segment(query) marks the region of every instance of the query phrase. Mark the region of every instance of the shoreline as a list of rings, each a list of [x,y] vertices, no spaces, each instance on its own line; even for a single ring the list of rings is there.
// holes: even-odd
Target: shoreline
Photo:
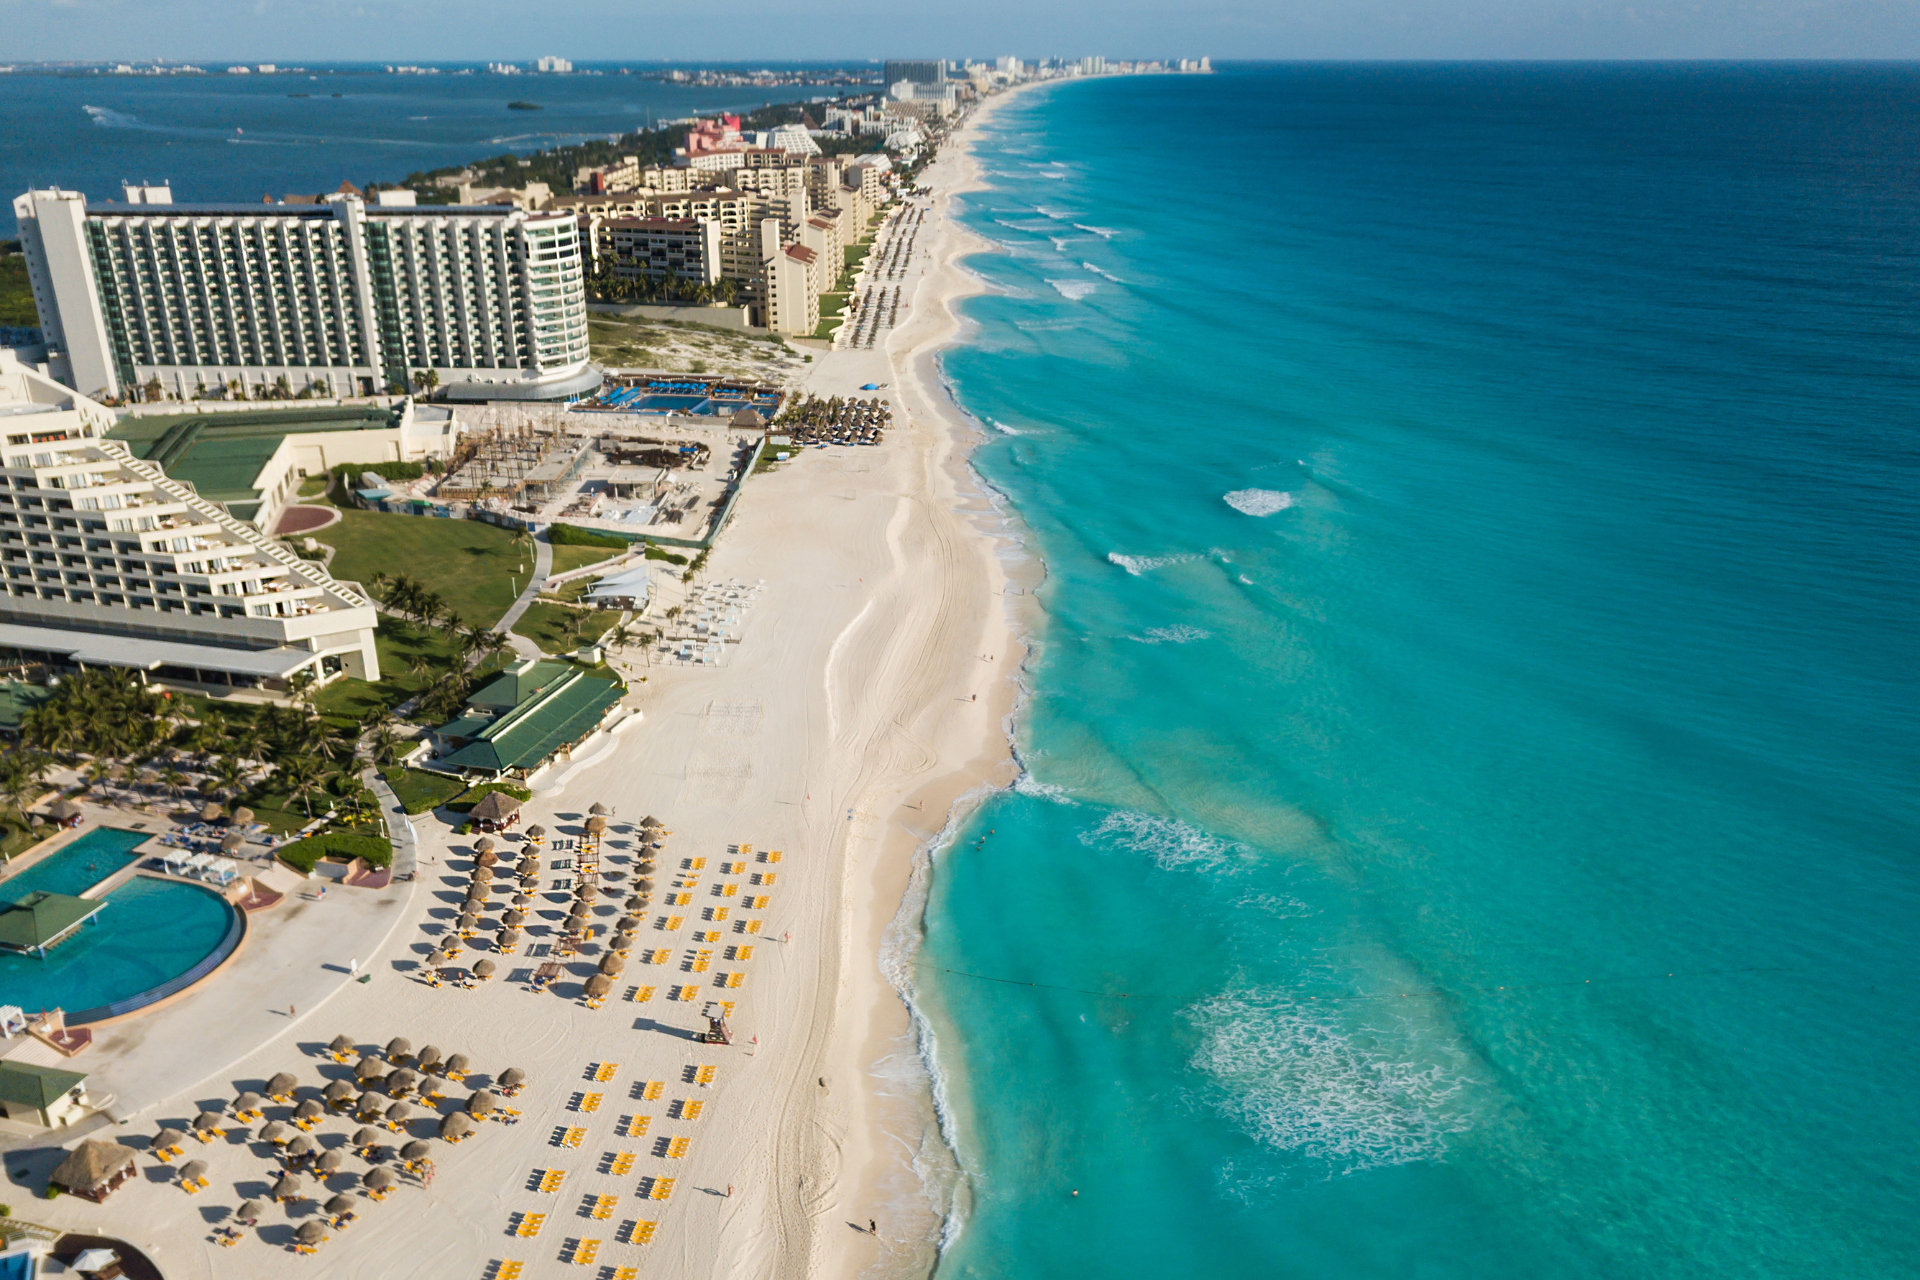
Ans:
[[[846,1066],[863,1073],[866,1084],[848,1132],[844,1174],[853,1204],[884,1205],[891,1216],[879,1242],[858,1235],[830,1253],[827,1274],[887,1277],[931,1274],[964,1211],[964,1181],[927,1024],[912,1001],[905,971],[919,947],[932,858],[989,796],[1015,783],[1022,771],[1015,749],[1015,723],[1025,699],[1026,628],[1011,617],[1008,567],[1002,555],[1010,544],[1024,553],[1027,545],[1010,526],[1013,516],[971,468],[972,451],[982,441],[982,427],[958,402],[939,364],[944,352],[964,341],[968,327],[955,304],[993,289],[962,263],[973,254],[997,252],[997,246],[960,225],[952,213],[952,198],[987,187],[973,152],[973,133],[1000,106],[1040,84],[1009,90],[978,108],[936,164],[953,163],[960,172],[933,195],[937,235],[929,254],[936,260],[917,285],[907,340],[887,350],[911,417],[937,426],[934,493],[945,491],[976,549],[990,561],[989,580],[999,604],[993,626],[990,709],[994,732],[975,757],[902,797],[895,807],[869,899],[854,908],[851,930],[868,959],[849,976],[851,1010],[863,1033],[848,1036],[859,1047]]]

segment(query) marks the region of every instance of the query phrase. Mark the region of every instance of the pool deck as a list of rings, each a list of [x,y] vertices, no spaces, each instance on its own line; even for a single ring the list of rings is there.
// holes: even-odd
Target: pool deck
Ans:
[[[26,1036],[0,1041],[0,1058],[87,1072],[89,1090],[116,1096],[106,1113],[52,1134],[0,1119],[0,1152],[57,1142],[68,1146],[88,1132],[142,1127],[147,1110],[291,1032],[300,1018],[323,1005],[352,979],[348,965],[358,958],[363,971],[407,914],[415,883],[397,882],[378,890],[330,886],[324,899],[315,897],[321,882],[304,882],[297,873],[276,864],[272,870],[247,872],[285,897],[277,906],[248,916],[247,938],[223,965],[191,988],[136,1014],[94,1025],[94,1046],[70,1060]],[[100,825],[130,826],[129,813],[87,804],[87,821],[70,838]]]

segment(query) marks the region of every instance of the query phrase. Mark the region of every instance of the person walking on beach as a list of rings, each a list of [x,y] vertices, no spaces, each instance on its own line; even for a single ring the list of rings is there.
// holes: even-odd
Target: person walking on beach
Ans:
[[[877,1237],[877,1222],[870,1218],[868,1231],[871,1236]]]

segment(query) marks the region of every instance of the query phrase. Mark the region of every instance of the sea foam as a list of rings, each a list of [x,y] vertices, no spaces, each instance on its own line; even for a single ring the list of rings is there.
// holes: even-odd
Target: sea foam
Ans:
[[[1377,1010],[1359,1016],[1348,1006],[1314,1003],[1279,987],[1227,991],[1183,1011],[1202,1037],[1188,1064],[1209,1077],[1218,1089],[1212,1105],[1253,1138],[1302,1162],[1301,1173],[1317,1178],[1344,1176],[1375,1168],[1439,1159],[1445,1154],[1448,1136],[1471,1127],[1468,1060],[1457,1046],[1410,1023],[1386,1021]]]
[[[1142,636],[1132,636],[1126,637],[1139,643],[1152,645],[1169,644],[1185,644],[1212,638],[1212,633],[1197,627],[1186,625],[1173,626],[1149,629]]]
[[[1081,265],[1085,269],[1110,281],[1117,284],[1125,284],[1125,281],[1093,263],[1083,261]]]
[[[1061,295],[1069,300],[1078,301],[1098,290],[1098,284],[1089,281],[1057,280],[1049,278],[1047,282],[1055,288]]]
[[[1253,851],[1248,846],[1217,837],[1176,819],[1126,810],[1111,812],[1099,825],[1080,834],[1081,842],[1093,847],[1107,847],[1150,857],[1162,870],[1191,869],[1206,871],[1230,871]]]
[[[1119,230],[1075,223],[1074,226],[1078,229],[1098,235],[1105,239],[1111,239],[1120,234]]]
[[[1196,560],[1202,557],[1196,553],[1186,553],[1154,557],[1146,556],[1132,556],[1117,552],[1108,552],[1107,561],[1124,568],[1130,576],[1140,576],[1150,571],[1174,564]]]
[[[1293,497],[1290,493],[1261,489],[1245,489],[1229,492],[1222,497],[1228,505],[1245,514],[1257,517],[1265,517],[1292,506]]]

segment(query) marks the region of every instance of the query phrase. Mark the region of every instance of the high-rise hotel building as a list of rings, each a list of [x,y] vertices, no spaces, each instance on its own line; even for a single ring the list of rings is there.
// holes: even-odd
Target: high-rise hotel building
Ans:
[[[167,187],[127,187],[127,202],[89,207],[85,195],[56,189],[29,191],[13,201],[30,278],[55,374],[83,393],[147,397],[154,386],[177,399],[203,398],[237,382],[244,396],[262,385],[339,396],[406,390],[419,372],[430,370],[451,399],[542,400],[576,397],[598,386],[600,372],[589,363],[582,253],[572,213],[533,213],[506,206],[445,207],[374,203],[344,192],[315,204],[173,204]]]
[[[0,654],[33,661],[133,669],[167,682],[217,690],[239,687],[284,690],[301,674],[379,679],[374,606],[362,593],[279,543],[106,436],[115,424],[113,412],[0,351]]]

